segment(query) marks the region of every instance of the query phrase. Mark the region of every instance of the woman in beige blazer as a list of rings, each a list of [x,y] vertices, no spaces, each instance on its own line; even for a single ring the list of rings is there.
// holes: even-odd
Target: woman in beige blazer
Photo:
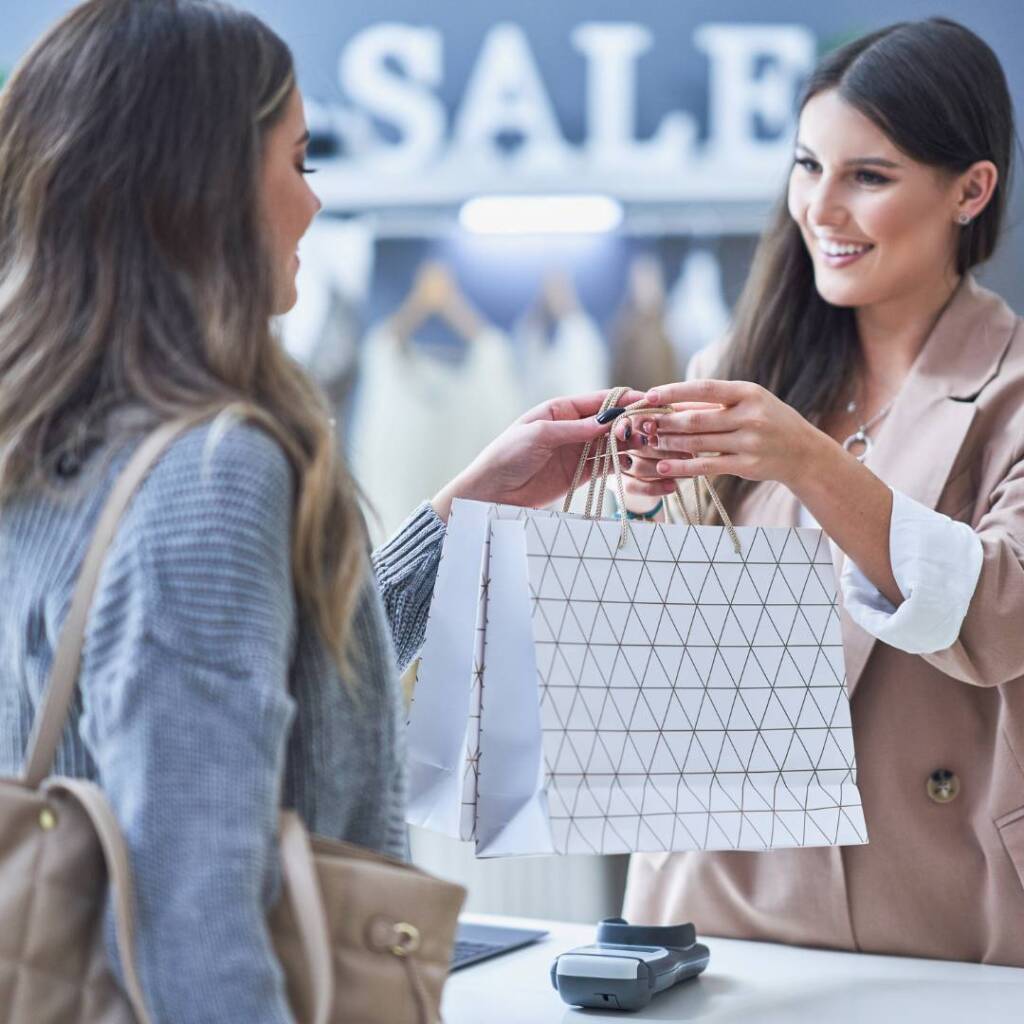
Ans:
[[[994,251],[1003,213],[1013,134],[1011,103],[998,61],[983,41],[955,23],[934,19],[877,32],[826,57],[807,85],[786,202],[762,243],[728,343],[697,358],[686,383],[657,388],[658,402],[714,404],[647,420],[634,435],[628,504],[638,514],[671,489],[671,478],[714,473],[737,522],[775,526],[819,523],[832,539],[842,583],[844,641],[860,787],[868,830],[868,845],[764,852],[636,855],[631,867],[624,914],[639,923],[693,919],[701,932],[806,945],[1024,966],[1024,329],[1018,316],[969,274]]]

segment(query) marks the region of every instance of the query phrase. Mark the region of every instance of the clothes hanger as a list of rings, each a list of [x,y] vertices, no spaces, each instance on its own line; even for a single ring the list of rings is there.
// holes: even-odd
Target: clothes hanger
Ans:
[[[537,330],[550,341],[550,336],[560,322],[581,309],[580,301],[571,277],[566,271],[559,269],[549,269],[543,275],[536,297],[523,318],[523,322],[531,328]]]
[[[565,270],[550,270],[544,275],[538,300],[540,306],[553,322],[557,323],[580,310],[580,301],[573,280]]]
[[[416,330],[432,317],[438,317],[456,332],[458,336],[469,344],[487,327],[485,321],[460,290],[449,267],[441,261],[431,260],[422,264],[418,271],[411,291],[400,307],[389,319],[389,325],[399,340],[406,342]]]
[[[661,315],[665,311],[666,297],[666,285],[661,265],[656,256],[650,253],[642,253],[635,256],[630,265],[628,279],[628,294],[630,304],[637,313],[649,316]]]

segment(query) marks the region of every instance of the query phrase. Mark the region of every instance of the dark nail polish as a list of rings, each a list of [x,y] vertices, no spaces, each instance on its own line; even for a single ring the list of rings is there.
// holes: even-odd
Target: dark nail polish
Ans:
[[[628,442],[632,436],[633,430],[631,423],[627,422],[624,432],[624,440]]]
[[[624,468],[628,470],[632,468],[633,461],[631,456],[627,455],[623,455],[621,458],[621,463]]]
[[[649,443],[649,438],[645,435],[641,435],[640,441],[642,447],[646,447]]]
[[[612,407],[597,415],[596,419],[599,424],[605,425],[611,422],[624,413],[625,407]]]

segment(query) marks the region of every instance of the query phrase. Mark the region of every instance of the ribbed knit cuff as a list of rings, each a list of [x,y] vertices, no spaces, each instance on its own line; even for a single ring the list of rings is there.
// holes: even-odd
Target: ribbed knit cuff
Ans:
[[[382,587],[394,584],[421,568],[425,559],[438,557],[440,545],[445,536],[446,525],[438,516],[429,502],[424,502],[407,519],[392,538],[373,552],[372,559],[378,582]]]

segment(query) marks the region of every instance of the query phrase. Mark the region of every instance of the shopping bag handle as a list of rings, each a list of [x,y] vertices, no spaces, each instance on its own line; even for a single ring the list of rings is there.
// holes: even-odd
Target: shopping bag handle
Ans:
[[[586,442],[580,457],[572,485],[565,498],[563,512],[570,512],[573,497],[583,477],[588,461],[595,460],[595,467],[589,481],[584,512],[585,519],[599,519],[609,476],[613,475],[620,509],[625,510],[625,498],[618,438],[614,429],[592,441]],[[737,554],[742,554],[742,548],[736,531],[712,483],[704,476],[692,478],[697,515],[691,516],[678,479],[673,480],[675,491],[673,496],[687,526],[703,525],[704,513],[701,484],[705,487]],[[644,413],[670,413],[676,411],[670,406],[652,406],[641,400],[623,408],[625,414]],[[618,406],[622,398],[630,389],[618,386],[608,392],[598,414]],[[629,519],[622,515],[618,549],[625,545],[630,535]],[[591,451],[596,444],[596,454],[591,457]]]

